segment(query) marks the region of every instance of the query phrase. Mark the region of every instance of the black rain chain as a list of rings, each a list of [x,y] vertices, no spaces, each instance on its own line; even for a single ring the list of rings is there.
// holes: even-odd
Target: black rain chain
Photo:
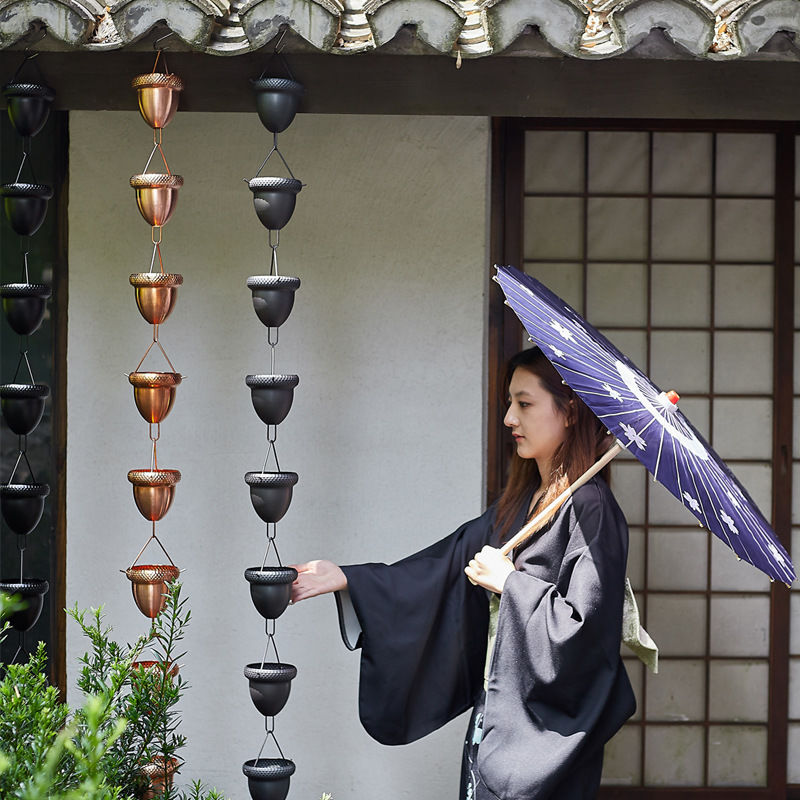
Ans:
[[[243,672],[249,683],[251,700],[265,719],[266,736],[256,757],[242,764],[252,800],[284,800],[288,793],[291,775],[295,772],[295,762],[285,757],[274,732],[274,718],[285,706],[297,668],[281,661],[275,641],[275,620],[283,613],[290,601],[292,584],[297,577],[296,569],[282,566],[276,543],[277,524],[288,510],[298,474],[281,470],[276,449],[277,427],[289,413],[299,378],[295,374],[276,374],[276,351],[280,327],[289,317],[300,278],[280,275],[278,267],[278,251],[281,230],[289,221],[294,210],[297,196],[303,185],[294,175],[278,147],[278,135],[290,125],[297,111],[304,89],[292,76],[285,59],[280,54],[280,40],[273,56],[281,61],[290,77],[266,77],[267,69],[253,82],[259,118],[273,136],[273,145],[254,177],[247,182],[252,192],[256,214],[269,233],[270,270],[268,275],[251,276],[247,280],[256,314],[266,328],[270,359],[270,374],[248,375],[246,379],[255,411],[266,427],[266,456],[261,470],[245,473],[253,508],[266,526],[266,547],[261,565],[246,569],[244,575],[249,584],[252,602],[266,622],[266,645],[261,661],[247,665]],[[275,152],[291,177],[260,177],[260,173]],[[270,738],[280,757],[261,757]],[[272,555],[277,565],[267,565]],[[267,469],[272,459],[275,469]],[[270,649],[274,654],[274,661],[270,661]]]
[[[18,438],[18,455],[10,475],[0,487],[0,509],[7,526],[16,537],[19,554],[19,571],[18,576],[0,579],[0,590],[20,597],[25,605],[9,617],[9,624],[18,632],[19,642],[11,663],[26,654],[25,634],[38,622],[50,584],[45,579],[25,576],[25,552],[28,536],[36,528],[42,517],[46,498],[50,491],[49,485],[38,481],[27,455],[28,438],[41,421],[50,389],[48,385],[36,382],[28,355],[28,337],[38,330],[44,318],[51,287],[47,284],[31,282],[29,263],[32,237],[44,222],[49,201],[53,195],[52,187],[37,182],[31,156],[31,140],[46,124],[55,94],[46,84],[36,61],[38,52],[26,52],[22,62],[9,83],[2,88],[10,121],[22,140],[22,158],[14,182],[0,186],[5,215],[14,232],[20,237],[22,269],[22,281],[0,286],[3,310],[10,326],[19,337],[19,358],[11,383],[0,386],[0,401],[3,416],[9,428]],[[34,78],[23,78],[24,71],[37,73]],[[31,181],[26,183],[23,173],[27,168]]]

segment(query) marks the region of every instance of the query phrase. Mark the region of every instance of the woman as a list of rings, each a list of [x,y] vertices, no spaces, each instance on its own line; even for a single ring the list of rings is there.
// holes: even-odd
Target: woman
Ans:
[[[534,534],[517,548],[512,562],[498,550],[535,512],[544,509],[612,444],[605,428],[566,384],[537,347],[518,354],[508,363],[507,382],[509,407],[504,421],[516,443],[508,484],[497,504],[441,541],[393,565],[369,564],[341,567],[324,560],[297,565],[299,576],[293,588],[293,602],[327,592],[336,592],[341,622],[351,601],[361,630],[357,645],[362,647],[359,706],[361,720],[368,733],[384,744],[400,744],[416,740],[473,706],[464,751],[460,800],[574,800],[596,797],[600,780],[604,744],[635,710],[634,697],[619,654],[627,547],[627,524],[605,481],[596,476],[551,513]]]

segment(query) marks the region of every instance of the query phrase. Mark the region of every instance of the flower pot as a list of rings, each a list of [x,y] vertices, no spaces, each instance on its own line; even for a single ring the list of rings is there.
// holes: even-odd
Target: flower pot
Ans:
[[[134,661],[131,666],[133,670],[139,670],[143,672],[151,672],[160,677],[164,673],[165,667],[163,662],[152,660]],[[167,676],[171,679],[177,676],[179,672],[179,664],[172,664],[168,662],[166,665]]]
[[[8,526],[15,534],[26,535],[33,531],[41,519],[43,513],[45,497],[49,494],[50,488],[48,484],[31,483],[27,484],[10,484],[0,486],[0,511]]]
[[[168,590],[167,583],[177,579],[180,573],[179,569],[172,565],[139,565],[128,568],[125,573],[131,582],[133,596],[137,606],[144,615],[152,619],[156,617],[166,606]]]
[[[146,321],[151,324],[160,324],[164,322],[171,312],[177,298],[177,288],[183,284],[183,277],[178,274],[165,274],[157,273],[138,273],[130,275],[129,281],[135,290],[135,297],[138,309]]]
[[[278,327],[286,321],[292,309],[294,301],[294,294],[300,285],[300,279],[292,276],[252,276],[247,279],[247,286],[251,289],[254,309],[258,317],[266,327]]]
[[[257,112],[263,125],[272,133],[279,133],[285,130],[291,124],[298,110],[304,91],[303,85],[292,79],[274,78],[261,78],[251,81],[256,97]]]
[[[276,716],[284,707],[290,694],[291,682],[297,675],[297,668],[290,664],[268,662],[263,664],[259,663],[249,664],[244,668],[244,674],[249,682],[251,699],[260,713],[266,717]]]
[[[128,479],[133,485],[133,494],[136,505],[142,515],[149,521],[158,521],[166,515],[173,501],[176,483],[180,481],[181,475],[178,470],[166,469],[158,470],[132,470],[128,472]]]
[[[284,516],[290,505],[294,486],[298,480],[297,472],[248,472],[245,476],[245,481],[250,487],[250,493],[251,501],[255,511],[264,522],[271,523],[277,522]]]
[[[2,89],[7,105],[8,117],[20,137],[34,137],[44,126],[48,118],[51,105],[55,97],[54,92],[48,87],[42,84],[25,82],[8,84]]]
[[[252,800],[285,800],[289,792],[290,777],[295,771],[295,764],[291,760],[280,758],[259,758],[246,761],[242,768],[244,774],[248,779],[248,787]]]
[[[46,300],[51,294],[50,286],[42,284],[6,284],[0,287],[0,294],[3,310],[12,329],[20,336],[26,336],[35,332],[41,325],[46,309]]]
[[[252,567],[245,570],[244,577],[249,582],[252,602],[260,614],[266,619],[276,619],[282,614],[288,605],[291,595],[292,584],[297,578],[298,574],[296,569],[289,567]]]
[[[43,608],[44,596],[49,590],[49,582],[43,579],[33,578],[25,578],[21,581],[17,580],[0,580],[0,591],[10,595],[18,595],[26,604],[24,608],[9,615],[8,622],[17,632],[24,633],[31,629],[37,622]]]
[[[49,395],[50,389],[46,384],[7,384],[0,386],[0,405],[4,417],[9,427],[15,434],[25,436],[29,434],[37,427],[43,415],[46,399]]]
[[[137,76],[132,80],[132,88],[137,90],[140,113],[147,124],[156,129],[164,128],[172,119],[177,111],[180,93],[183,89],[183,82],[177,75],[161,73],[151,73]]]
[[[294,388],[298,385],[299,379],[297,375],[247,375],[246,384],[251,390],[251,397],[253,406],[260,419],[267,425],[276,425],[281,423],[286,417],[292,405]]]
[[[248,185],[254,196],[254,205],[256,213],[263,226],[271,230],[281,230],[289,221],[295,208],[296,197],[302,187],[302,183],[298,180],[293,178],[271,177],[259,177],[249,180]]]
[[[129,381],[134,389],[134,398],[136,406],[144,420],[153,424],[162,422],[169,413],[174,403],[177,386],[181,383],[182,377],[179,373],[161,372],[134,372],[129,374]]]
[[[46,215],[48,201],[53,195],[53,191],[50,186],[39,184],[13,183],[0,186],[0,193],[4,200],[4,210],[13,230],[20,236],[31,236],[41,227]]]
[[[167,788],[172,786],[174,775],[179,769],[179,761],[173,757],[166,759],[162,756],[155,756],[152,760],[138,769],[141,776],[146,779],[147,787],[140,796],[141,800],[153,800],[162,796]]]
[[[135,189],[137,205],[144,219],[152,226],[164,226],[171,216],[177,203],[178,191],[183,184],[183,178],[178,175],[155,173],[145,173],[131,176],[130,185]]]

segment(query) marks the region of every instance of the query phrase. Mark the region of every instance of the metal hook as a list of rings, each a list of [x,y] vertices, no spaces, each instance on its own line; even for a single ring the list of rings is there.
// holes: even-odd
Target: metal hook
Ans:
[[[159,52],[159,54],[163,52],[166,48],[157,46],[161,42],[173,36],[175,32],[170,31],[162,36],[157,38],[153,43],[153,49]]]
[[[283,49],[282,44],[288,30],[288,26],[284,24],[281,25],[282,31],[280,37],[275,47],[274,52],[275,55],[279,55]]]

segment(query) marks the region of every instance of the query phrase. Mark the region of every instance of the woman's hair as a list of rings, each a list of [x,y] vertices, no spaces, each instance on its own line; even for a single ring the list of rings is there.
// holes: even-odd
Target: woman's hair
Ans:
[[[504,398],[508,398],[511,379],[516,369],[524,369],[539,378],[542,386],[553,398],[556,407],[566,418],[569,423],[564,441],[557,449],[552,459],[550,475],[540,476],[535,459],[523,459],[515,452],[511,460],[508,481],[497,505],[497,529],[501,542],[509,539],[510,530],[522,506],[539,486],[544,484],[545,488],[538,507],[544,509],[603,455],[613,441],[613,436],[602,423],[568,385],[563,382],[560,375],[537,346],[516,354],[508,362],[503,386]],[[536,529],[546,525],[558,509],[556,508]],[[600,473],[608,480],[609,466]]]

